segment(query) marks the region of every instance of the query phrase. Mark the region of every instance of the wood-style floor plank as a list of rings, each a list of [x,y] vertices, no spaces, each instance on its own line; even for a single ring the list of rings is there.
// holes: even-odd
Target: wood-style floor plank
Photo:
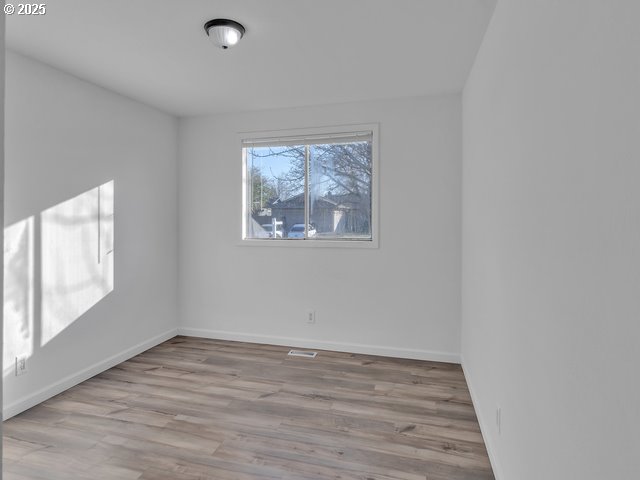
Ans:
[[[103,480],[280,480],[490,480],[494,479],[463,373],[459,365],[323,351],[314,359],[287,356],[287,347],[181,337],[175,337],[5,422],[4,427],[4,480]]]

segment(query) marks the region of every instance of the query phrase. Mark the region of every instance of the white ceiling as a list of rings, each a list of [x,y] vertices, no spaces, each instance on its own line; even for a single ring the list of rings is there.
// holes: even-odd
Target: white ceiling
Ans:
[[[44,16],[7,16],[7,47],[117,92],[177,115],[189,115],[300,106],[461,91],[494,7],[495,0],[51,0]],[[204,21],[218,17],[235,19],[246,27],[246,35],[237,46],[226,51],[216,49],[207,38],[203,28]]]

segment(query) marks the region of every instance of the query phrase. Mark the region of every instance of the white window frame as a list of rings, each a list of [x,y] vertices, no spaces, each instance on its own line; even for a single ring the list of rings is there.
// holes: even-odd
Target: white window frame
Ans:
[[[379,248],[379,125],[375,122],[365,124],[354,124],[325,127],[316,127],[263,131],[243,132],[238,133],[238,143],[242,157],[242,190],[241,235],[239,245],[248,246],[298,248]],[[366,131],[372,131],[372,137],[371,231],[371,240],[336,239],[332,240],[293,240],[273,238],[265,239],[247,238],[247,225],[248,215],[247,200],[248,196],[247,187],[247,160],[243,146],[245,141],[253,141],[279,139],[285,141],[289,138],[320,136],[341,135]]]

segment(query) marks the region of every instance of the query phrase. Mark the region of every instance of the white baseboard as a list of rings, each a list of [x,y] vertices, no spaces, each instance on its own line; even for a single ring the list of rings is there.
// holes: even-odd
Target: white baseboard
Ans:
[[[480,405],[474,390],[470,375],[465,367],[464,357],[460,354],[461,364],[472,401],[475,412],[477,417],[481,432],[487,451],[494,475],[495,480],[501,480],[505,478],[500,467],[495,453],[495,449],[493,445],[492,438],[489,433],[489,429],[492,423],[487,423],[486,419],[480,409]]]
[[[148,340],[142,342],[116,354],[102,361],[96,363],[49,385],[12,403],[3,407],[3,420],[6,420],[62,392],[106,370],[143,352],[163,342],[176,336],[178,329],[171,329]]]
[[[184,327],[179,327],[178,331],[180,335],[213,339],[245,342],[326,350],[393,357],[453,363],[460,363],[460,355],[455,353],[382,346],[298,338],[234,332]]]

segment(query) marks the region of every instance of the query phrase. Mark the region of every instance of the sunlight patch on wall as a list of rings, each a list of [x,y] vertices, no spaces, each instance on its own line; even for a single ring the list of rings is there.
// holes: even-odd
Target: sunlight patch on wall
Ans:
[[[110,181],[37,214],[4,228],[4,327],[3,377],[14,374],[16,357],[31,357],[37,349],[45,345],[111,292],[114,288],[114,182]]]
[[[114,289],[113,267],[114,263],[113,247],[114,225],[114,183],[111,181],[46,210],[41,213],[41,277],[42,299],[42,330],[41,346],[45,345]]]
[[[33,352],[34,306],[34,217],[30,217],[4,229],[4,332],[3,375],[14,372],[15,357],[31,356]]]

